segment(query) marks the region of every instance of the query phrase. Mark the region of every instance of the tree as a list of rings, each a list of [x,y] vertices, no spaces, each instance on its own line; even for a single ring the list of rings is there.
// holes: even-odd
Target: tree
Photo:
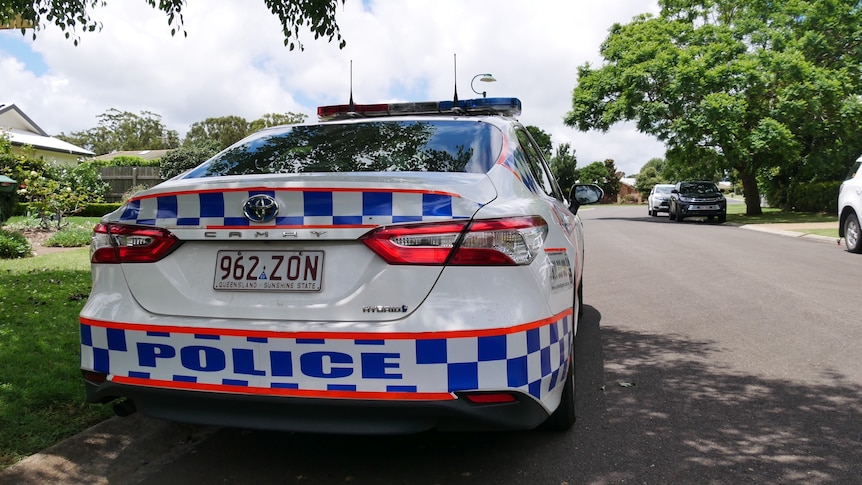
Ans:
[[[529,125],[525,127],[542,152],[546,159],[550,159],[552,154],[553,146],[551,135],[536,126]]]
[[[600,50],[606,64],[595,70],[587,64],[579,68],[579,82],[573,93],[572,110],[565,116],[565,123],[584,131],[591,129],[607,130],[614,122],[634,120],[639,130],[657,137],[668,145],[668,165],[680,169],[706,165],[705,173],[737,175],[744,186],[748,215],[761,214],[758,180],[766,173],[783,173],[810,179],[839,176],[862,151],[862,129],[857,122],[862,111],[862,83],[858,74],[862,60],[862,11],[853,0],[820,0],[793,2],[740,2],[733,0],[660,0],[661,16],[641,15],[627,25],[615,24]]]
[[[163,179],[169,179],[195,167],[213,156],[220,151],[217,141],[204,139],[167,152],[160,160],[160,177]]]
[[[641,168],[639,174],[635,177],[636,181],[636,188],[641,194],[643,198],[646,198],[653,187],[658,184],[668,183],[668,179],[663,176],[663,171],[665,164],[665,160],[661,158],[652,158]]]
[[[250,131],[250,126],[248,121],[241,117],[237,116],[226,116],[215,118],[208,118],[202,122],[196,122],[192,124],[188,132],[184,141],[184,145],[191,145],[204,140],[211,140],[217,142],[219,150],[224,149],[248,135]]]
[[[579,173],[580,179],[580,183],[595,184],[601,187],[607,200],[615,200],[620,191],[622,174],[616,170],[615,163],[613,160],[609,159],[603,162],[597,161],[590,164],[581,169]]]
[[[208,140],[216,142],[219,150],[224,149],[243,138],[249,134],[268,127],[302,123],[306,121],[307,115],[288,112],[286,113],[268,113],[251,123],[239,116],[227,116],[215,118],[208,118],[201,122],[196,122],[192,124],[183,144],[188,145],[196,144]]]
[[[307,115],[299,113],[288,112],[286,113],[269,113],[265,114],[260,118],[250,123],[250,132],[255,132],[265,128],[284,125],[304,123],[307,119]]]
[[[47,27],[46,23],[52,23],[65,33],[66,38],[72,40],[75,46],[80,40],[79,32],[92,32],[101,29],[102,24],[91,17],[93,11],[108,4],[106,0],[7,0],[0,8],[0,24],[21,25],[21,33],[26,35],[26,25],[36,26],[32,34],[35,40],[37,30]],[[273,0],[263,0],[266,5],[274,15],[278,16],[283,28],[284,44],[292,51],[297,45],[301,51],[305,48],[298,40],[300,27],[307,27],[316,39],[326,37],[329,43],[336,39],[342,49],[346,46],[335,19],[335,12],[339,3],[344,4],[345,0]],[[184,37],[182,8],[186,5],[186,0],[144,0],[152,7],[164,12],[167,16],[172,36],[182,30]]]
[[[562,188],[567,196],[569,191],[579,178],[579,171],[576,167],[577,161],[574,150],[569,143],[563,143],[558,146],[554,155],[550,160],[550,167],[561,188]]]
[[[161,121],[161,116],[148,111],[142,111],[140,116],[112,108],[98,116],[98,126],[81,132],[74,132],[68,135],[61,133],[57,138],[88,149],[99,155],[110,153],[114,151],[128,151],[158,149],[169,149],[179,147],[179,137],[176,131],[167,129]]]

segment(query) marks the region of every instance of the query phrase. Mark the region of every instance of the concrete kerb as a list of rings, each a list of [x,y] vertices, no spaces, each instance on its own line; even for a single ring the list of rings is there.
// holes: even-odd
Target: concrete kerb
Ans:
[[[86,430],[40,452],[30,456],[0,472],[0,484],[33,485],[40,484],[80,484],[135,483],[153,471],[188,452],[219,428],[179,424],[146,417],[136,414],[125,418],[113,417],[97,424]]]
[[[790,223],[780,224],[749,224],[737,226],[744,229],[752,230],[774,234],[787,237],[799,238],[809,240],[836,245],[841,245],[841,241],[838,237],[833,237],[807,233],[803,230],[812,229],[838,229],[838,222],[827,222],[825,223],[806,223],[794,224]]]

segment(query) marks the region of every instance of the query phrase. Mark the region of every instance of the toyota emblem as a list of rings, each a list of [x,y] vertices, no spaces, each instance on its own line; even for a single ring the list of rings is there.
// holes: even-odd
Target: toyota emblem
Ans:
[[[277,216],[279,208],[276,200],[271,196],[263,194],[260,194],[249,197],[243,204],[243,213],[250,222],[263,223],[271,221]]]

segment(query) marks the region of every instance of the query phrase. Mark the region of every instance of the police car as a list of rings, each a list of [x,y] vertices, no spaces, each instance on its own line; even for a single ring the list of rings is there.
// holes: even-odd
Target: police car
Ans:
[[[319,122],[266,129],[245,138],[194,169],[132,197],[95,227],[91,247],[93,290],[80,315],[81,365],[88,403],[113,403],[117,414],[140,413],[169,420],[236,427],[338,433],[404,433],[433,429],[488,429],[568,428],[574,423],[574,344],[582,293],[583,231],[576,209],[601,199],[600,187],[580,184],[564,194],[527,130],[516,119],[522,104],[514,97],[437,102],[318,107]]]

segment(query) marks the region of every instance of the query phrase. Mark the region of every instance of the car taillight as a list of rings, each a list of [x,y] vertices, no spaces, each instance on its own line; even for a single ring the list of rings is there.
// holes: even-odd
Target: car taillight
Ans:
[[[377,228],[361,238],[366,245],[390,264],[461,265],[516,265],[529,264],[541,250],[548,231],[547,223],[539,216],[486,220],[404,225]]]
[[[114,264],[121,263],[145,263],[158,261],[172,252],[182,242],[166,229],[108,223],[100,223],[95,226],[91,244],[91,262],[96,263]]]

